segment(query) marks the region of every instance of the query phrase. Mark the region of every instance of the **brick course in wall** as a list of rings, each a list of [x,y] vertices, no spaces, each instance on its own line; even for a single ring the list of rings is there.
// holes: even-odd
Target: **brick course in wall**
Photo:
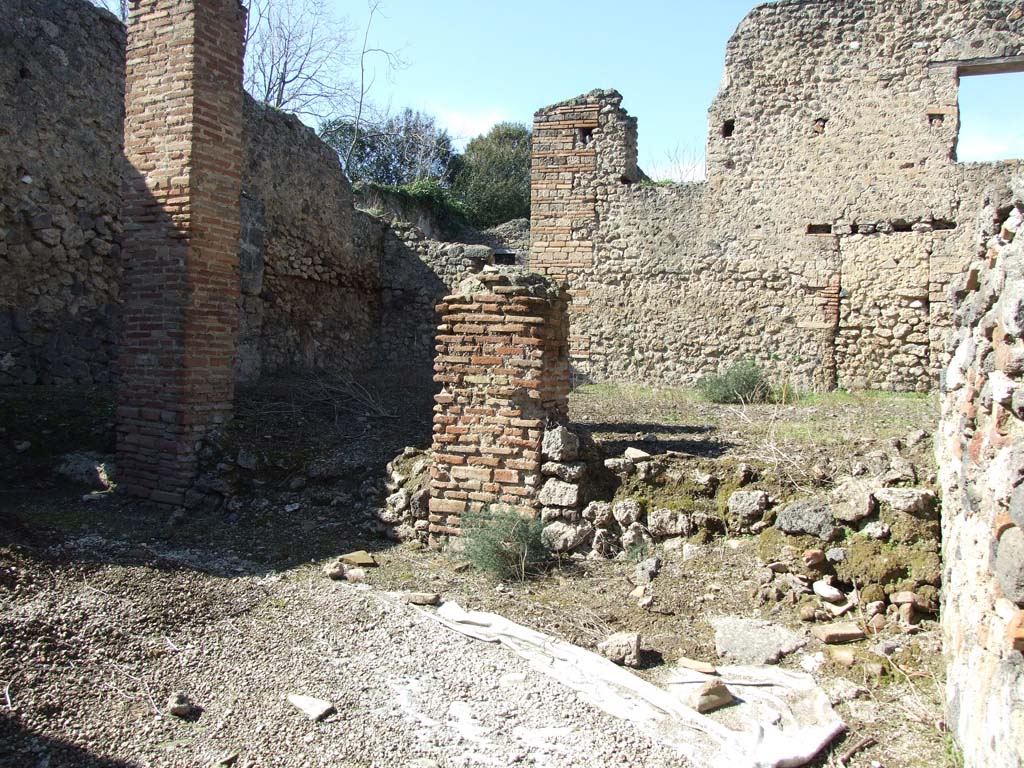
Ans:
[[[537,517],[541,508],[537,497],[541,484],[541,446],[546,425],[566,420],[569,385],[567,298],[561,286],[540,276],[512,269],[488,270],[463,282],[457,293],[447,296],[438,307],[442,322],[438,329],[434,380],[442,386],[436,399],[429,510],[431,542],[438,543],[445,537],[458,534],[463,514],[498,507]]]
[[[117,414],[119,483],[128,492],[160,503],[180,504],[195,475],[197,446],[204,433],[230,415],[234,386],[234,363],[238,320],[242,115],[242,71],[244,12],[237,0],[134,0],[131,10],[127,55],[125,154],[127,161],[124,195],[126,281]]]

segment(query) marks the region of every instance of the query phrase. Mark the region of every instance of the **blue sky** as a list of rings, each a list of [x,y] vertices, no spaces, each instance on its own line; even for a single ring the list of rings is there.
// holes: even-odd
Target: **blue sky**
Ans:
[[[640,119],[640,161],[645,170],[666,164],[672,152],[685,157],[704,154],[706,112],[718,88],[724,65],[725,44],[739,22],[755,4],[749,0],[711,0],[699,3],[688,0],[584,0],[519,0],[515,3],[472,0],[382,0],[385,17],[376,19],[372,37],[384,47],[399,49],[408,66],[394,75],[394,83],[378,80],[373,98],[398,108],[409,106],[433,113],[455,137],[470,139],[502,119],[530,124],[536,109],[595,88],[617,88],[624,96],[624,107]],[[348,1],[333,0],[357,29],[365,24],[366,10]]]
[[[726,42],[746,13],[757,4],[748,0],[635,0],[626,3],[621,0],[520,0],[511,3],[488,0],[382,0],[382,16],[375,19],[370,41],[400,53],[409,66],[395,73],[391,82],[379,78],[371,98],[394,108],[412,107],[434,114],[460,144],[504,119],[530,124],[534,110],[595,88],[617,88],[624,96],[624,107],[639,120],[640,165],[654,178],[665,178],[703,158],[707,112],[722,77]],[[1019,75],[964,78],[961,96],[964,123],[960,139],[960,160],[1024,157],[1024,75]],[[368,10],[356,0],[329,0],[357,31],[364,28]]]

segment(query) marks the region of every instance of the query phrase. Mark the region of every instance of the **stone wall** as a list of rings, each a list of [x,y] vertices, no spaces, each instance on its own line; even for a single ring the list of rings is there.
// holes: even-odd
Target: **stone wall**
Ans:
[[[125,28],[115,17],[83,0],[16,0],[0,24],[0,167],[0,383],[106,383],[114,378],[122,311],[122,202]],[[347,370],[363,364],[383,320],[380,288],[381,240],[354,242],[352,193],[335,154],[295,118],[245,98],[241,259],[241,326],[237,372],[242,381],[286,370],[313,368]],[[419,334],[422,349],[430,351],[434,317]],[[430,311],[447,288],[431,292]]]
[[[950,662],[947,680],[948,723],[962,746],[967,768],[1021,768],[1024,764],[1024,543],[1024,203],[1023,183],[1017,189],[1017,205],[1006,210],[988,206],[985,215],[990,224],[997,222],[996,232],[962,276],[955,281],[955,330],[950,339],[951,361],[945,373],[942,394],[942,420],[936,443],[943,494],[944,583],[942,620],[946,653]]]
[[[245,155],[243,187],[248,202],[243,208],[245,264],[249,267],[243,274],[243,339],[238,372],[249,381],[261,375],[296,369],[351,369],[359,365],[362,352],[376,332],[381,310],[378,298],[379,259],[373,251],[353,247],[353,195],[336,153],[319,140],[314,131],[294,117],[245,97]]]
[[[740,25],[728,45],[722,87],[709,112],[707,182],[652,188],[636,167],[637,128],[615,91],[596,91],[539,111],[535,118],[531,267],[570,280],[573,299],[573,363],[582,378],[685,383],[743,357],[753,358],[777,374],[805,385],[927,390],[933,387],[944,359],[941,341],[951,319],[945,296],[949,279],[964,269],[963,238],[973,236],[974,214],[990,187],[1004,185],[1019,163],[973,166],[956,164],[958,74],[1024,54],[1024,22],[1015,4],[978,0],[955,4],[837,0],[833,2],[778,2],[757,7]]]
[[[435,543],[447,536],[459,533],[463,514],[501,508],[536,518],[540,511],[542,444],[546,426],[567,418],[569,383],[568,333],[566,296],[562,287],[539,276],[514,269],[491,269],[465,281],[437,307],[442,316],[437,335],[436,380],[442,387],[436,398],[429,509],[430,537]]]
[[[62,0],[8,0],[0,22],[0,200],[0,385],[108,382],[119,331],[121,226],[120,222],[124,83],[124,27],[110,14],[87,3]]]

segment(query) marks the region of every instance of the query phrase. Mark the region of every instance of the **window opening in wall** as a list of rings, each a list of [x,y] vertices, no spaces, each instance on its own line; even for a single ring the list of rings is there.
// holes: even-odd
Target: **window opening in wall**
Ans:
[[[735,129],[735,119],[731,119],[723,122],[721,130],[721,135],[723,138],[727,138],[731,137],[734,133]]]
[[[812,235],[828,235],[833,233],[833,229],[831,224],[807,224],[807,234]]]
[[[940,128],[943,126],[945,119],[945,113],[929,113],[928,118],[929,126],[933,128]]]
[[[959,98],[960,126],[955,156],[958,162],[989,162],[1011,159],[1024,158],[1024,102],[1018,97],[1024,90],[1024,61],[1012,64],[1018,69],[990,74],[991,66],[961,66],[960,71]]]
[[[593,128],[585,127],[587,128],[577,128],[577,144],[580,146],[587,146],[593,141]]]

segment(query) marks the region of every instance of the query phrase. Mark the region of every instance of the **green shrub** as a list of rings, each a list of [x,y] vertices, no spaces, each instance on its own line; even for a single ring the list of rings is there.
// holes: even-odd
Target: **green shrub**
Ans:
[[[513,511],[491,509],[478,513],[467,513],[461,519],[461,537],[464,547],[463,556],[476,568],[500,579],[518,579],[522,580],[541,571],[550,558],[550,553],[541,536],[543,525],[540,519],[527,519]]]
[[[761,403],[771,402],[775,399],[772,388],[764,373],[753,361],[743,360],[731,366],[723,373],[706,376],[696,385],[699,391],[709,402],[725,404]]]

